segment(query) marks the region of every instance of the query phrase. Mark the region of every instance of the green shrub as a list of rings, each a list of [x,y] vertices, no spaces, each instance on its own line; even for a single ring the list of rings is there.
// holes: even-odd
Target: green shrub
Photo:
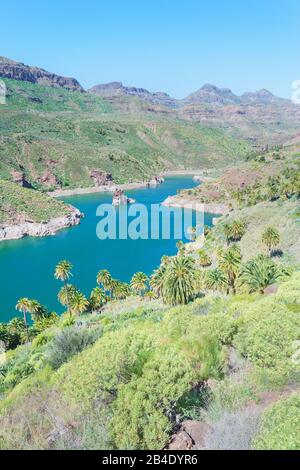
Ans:
[[[255,439],[253,443],[254,447],[259,450],[300,450],[300,396],[298,393],[277,402],[266,409],[262,417],[261,426],[259,434]]]
[[[99,330],[85,329],[74,326],[70,326],[63,329],[56,334],[46,350],[45,355],[47,361],[53,369],[58,369],[61,365],[69,360],[73,356],[79,353],[92,344],[99,338],[100,332]]]
[[[113,415],[111,426],[112,437],[118,449],[158,449],[167,443],[169,433],[173,427],[167,416],[172,414],[175,404],[183,394],[187,393],[196,382],[200,379],[200,375],[196,368],[192,368],[190,361],[183,352],[179,351],[173,346],[169,346],[160,349],[145,365],[142,376],[135,379],[120,387],[117,398],[112,407]]]
[[[300,319],[299,314],[279,307],[271,313],[263,315],[255,315],[240,327],[239,331],[234,340],[234,343],[240,352],[256,365],[260,367],[271,368],[282,367],[287,370],[292,369],[295,365],[292,360],[293,348],[293,342],[300,338]],[[260,308],[259,304],[256,308]]]

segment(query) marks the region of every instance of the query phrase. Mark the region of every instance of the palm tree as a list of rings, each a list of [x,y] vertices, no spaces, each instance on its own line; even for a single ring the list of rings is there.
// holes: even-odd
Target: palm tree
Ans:
[[[231,236],[231,241],[239,241],[245,235],[246,231],[246,224],[244,221],[240,220],[234,220],[231,224],[230,228]]]
[[[249,287],[249,292],[259,292],[263,294],[266,287],[275,283],[281,277],[283,273],[273,261],[268,257],[264,255],[260,254],[246,263],[241,272],[241,280],[243,284],[247,284]]]
[[[157,296],[153,290],[150,290],[146,292],[144,296],[147,300],[153,300],[157,298]]]
[[[146,274],[142,272],[138,272],[133,275],[133,276],[130,283],[132,290],[136,292],[141,296],[143,296],[144,291],[147,289],[147,284],[149,280]]]
[[[173,258],[167,267],[163,282],[162,295],[165,302],[173,305],[186,304],[194,297],[196,290],[196,272],[194,259],[190,257],[179,256]]]
[[[226,223],[223,226],[223,232],[226,238],[227,246],[231,245],[230,244],[231,236],[231,228],[230,224]]]
[[[91,292],[90,297],[90,304],[93,309],[99,309],[106,303],[107,299],[107,298],[103,289],[99,287],[95,287]]]
[[[87,310],[89,303],[85,296],[81,292],[76,289],[72,298],[71,305],[72,312],[76,314],[80,314],[85,312]]]
[[[20,299],[19,299],[16,305],[16,310],[22,312],[23,316],[24,323],[26,332],[27,341],[29,341],[29,335],[27,318],[27,314],[30,313],[30,310],[32,306],[31,302],[33,302],[27,298],[22,298]]]
[[[106,292],[108,292],[110,297],[112,296],[112,292],[111,292],[113,284],[113,279],[109,271],[105,269],[99,271],[96,279],[98,284],[102,286],[103,290]]]
[[[224,273],[227,277],[227,294],[229,294],[231,288],[234,295],[236,292],[236,279],[239,273],[242,259],[240,247],[237,245],[233,245],[226,250],[221,252],[219,255],[219,259],[218,261],[219,267]]]
[[[58,299],[62,305],[66,307],[70,317],[72,316],[72,311],[71,307],[74,296],[76,292],[76,288],[73,285],[69,284],[65,284],[61,289],[59,293],[58,294]]]
[[[64,282],[65,287],[67,286],[67,282],[68,280],[72,275],[71,271],[73,266],[70,262],[66,260],[61,260],[56,266],[54,276],[55,278]],[[65,289],[66,299],[64,306],[66,305],[68,313],[70,310],[70,300],[68,296],[69,289]]]
[[[272,251],[275,247],[279,245],[280,241],[280,235],[277,229],[272,227],[267,227],[263,233],[262,236],[262,242],[267,246],[269,253],[270,258],[272,255]]]
[[[208,289],[216,291],[223,291],[224,289],[227,285],[227,279],[225,275],[222,270],[218,268],[213,268],[215,269],[210,269],[206,271],[205,281],[205,285]]]
[[[118,300],[124,299],[130,295],[131,291],[130,287],[129,285],[118,280],[114,280],[113,282],[112,289],[113,297]]]
[[[244,221],[239,220],[235,220],[231,223],[225,223],[223,226],[223,231],[226,238],[227,244],[229,246],[231,242],[235,242],[240,240],[244,235],[246,231],[246,225]]]
[[[212,264],[212,260],[211,258],[205,250],[202,249],[198,251],[198,255],[199,257],[198,261],[201,267],[207,267],[211,265]]]
[[[64,282],[65,284],[67,281],[70,277],[72,275],[71,270],[73,266],[72,265],[69,261],[63,260],[58,263],[55,269],[55,273],[54,274],[55,278]]]
[[[41,318],[46,317],[49,315],[49,312],[47,312],[46,308],[36,300],[30,300],[29,311],[29,312],[31,315],[32,320],[35,321]]]
[[[167,268],[166,264],[162,262],[160,266],[154,271],[150,278],[150,286],[156,294],[157,296],[161,296],[165,277],[166,272]]]

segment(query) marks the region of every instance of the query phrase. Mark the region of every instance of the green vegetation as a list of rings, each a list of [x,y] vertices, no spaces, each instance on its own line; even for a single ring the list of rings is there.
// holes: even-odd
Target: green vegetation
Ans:
[[[70,214],[70,208],[64,203],[32,189],[24,188],[14,183],[6,181],[0,179],[0,219],[1,223],[10,224],[16,224],[14,223],[29,221],[41,223],[49,221],[49,219]]]
[[[279,401],[267,409],[263,415],[262,420],[261,429],[259,435],[255,440],[255,448],[259,450],[268,450],[272,449],[277,450],[299,450],[300,446],[300,434],[299,430],[300,414],[300,394],[295,394],[290,397]]]
[[[266,408],[264,415],[263,391],[268,390],[275,394],[291,384],[297,389],[300,379],[297,357],[300,338],[300,283],[299,272],[292,273],[265,255],[260,255],[245,263],[240,248],[244,234],[239,242],[223,239],[223,247],[216,243],[214,250],[187,255],[180,250],[176,257],[165,257],[149,281],[144,273],[135,273],[129,286],[114,279],[107,270],[100,270],[96,277],[97,285],[87,300],[70,281],[72,266],[67,260],[56,265],[55,277],[65,283],[58,296],[68,310],[59,318],[34,301],[21,298],[19,305],[22,314],[30,313],[33,323],[28,327],[27,317],[0,327],[0,339],[8,353],[0,368],[0,387],[4,397],[0,405],[1,448],[73,448],[160,449],[167,444],[176,422],[191,418],[207,422],[212,430],[205,438],[207,448],[277,448],[278,442],[275,430],[278,414]],[[282,425],[284,448],[295,448],[298,444],[294,435],[295,422],[286,420]],[[281,284],[276,292],[269,296],[262,295],[263,289],[275,281]],[[217,267],[204,266],[196,260],[208,254]],[[223,228],[219,225],[210,231],[208,240],[220,233],[224,236]],[[47,413],[50,409],[54,419],[49,421]],[[280,271],[280,276],[274,278],[274,269]]]
[[[143,272],[136,273],[129,284],[113,278],[109,270],[101,269],[96,276],[95,286],[87,298],[72,283],[72,265],[64,259],[55,267],[54,276],[63,283],[57,297],[66,310],[60,317],[32,299],[21,298],[17,305],[20,317],[0,326],[0,393],[0,449],[162,449],[168,444],[171,435],[185,419],[199,420],[210,427],[203,444],[208,449],[299,449],[299,401],[300,379],[299,359],[300,327],[299,218],[298,164],[293,154],[285,160],[266,154],[262,160],[256,158],[246,164],[260,174],[266,169],[281,180],[258,179],[250,184],[230,183],[234,175],[212,183],[220,203],[225,193],[232,210],[210,229],[205,228],[205,241],[191,229],[192,244],[177,243],[178,255],[164,258],[149,279]],[[56,151],[59,142],[64,159],[54,158],[53,171],[63,185],[89,185],[89,169],[100,168],[110,172],[120,181],[150,174],[155,169],[179,164],[187,167],[204,158],[213,141],[216,149],[224,137],[219,131],[202,128],[198,125],[143,114],[134,122],[109,109],[100,99],[96,102],[89,96],[51,89],[43,91],[43,102],[36,101],[23,114],[21,138],[36,170],[35,176],[25,165],[26,175],[35,185],[49,153],[32,151],[37,141]],[[4,134],[14,129],[6,142],[13,143],[21,122],[18,108],[31,92],[42,93],[39,87],[13,84],[8,108],[1,116]],[[192,190],[190,196],[216,202],[204,183],[203,189]],[[16,161],[12,152],[9,160],[2,159],[8,175]],[[293,176],[281,170],[283,165],[293,165]],[[231,144],[223,154],[236,156]],[[105,164],[104,147],[110,156],[110,164]],[[219,158],[219,149],[212,153],[212,162]],[[85,159],[86,174],[82,174],[82,154]],[[38,200],[47,196],[35,192]],[[44,133],[39,127],[47,106],[43,117]],[[31,139],[27,141],[30,120]],[[59,209],[66,207],[53,200]],[[61,100],[53,104],[59,92]],[[10,187],[17,187],[13,183],[3,182]],[[73,144],[77,155],[69,150]]]
[[[101,170],[111,173],[117,183],[147,179],[165,169],[194,168],[201,165],[220,167],[239,160],[243,160],[251,148],[246,142],[238,140],[226,134],[222,130],[204,127],[199,124],[140,110],[128,114],[112,109],[111,105],[95,95],[70,91],[10,80],[5,80],[8,89],[7,104],[1,107],[0,124],[2,139],[0,143],[0,174],[3,179],[11,180],[11,170],[23,171],[27,180],[36,188],[44,188],[53,189],[56,185],[64,188],[87,187],[95,185],[90,174],[92,170]]]

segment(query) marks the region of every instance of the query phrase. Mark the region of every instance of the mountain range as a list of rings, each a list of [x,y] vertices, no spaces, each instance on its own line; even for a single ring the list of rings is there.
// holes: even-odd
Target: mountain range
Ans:
[[[163,91],[151,92],[144,88],[123,86],[122,82],[115,81],[109,83],[96,85],[87,91],[107,99],[113,99],[124,96],[137,97],[142,100],[150,103],[172,108],[179,108],[191,104],[205,104],[216,105],[239,104],[265,104],[286,102],[290,101],[275,96],[267,90],[263,89],[253,92],[248,92],[240,96],[235,95],[229,88],[220,88],[211,84],[206,84],[197,91],[192,93],[182,100],[173,98]],[[51,73],[41,68],[29,66],[4,57],[0,57],[0,77],[7,78],[35,83],[46,86],[62,88],[70,90],[84,92],[85,90],[75,78],[65,77]]]
[[[250,92],[238,97],[229,89],[207,84],[184,99],[177,100],[162,92],[153,93],[143,88],[128,87],[119,82],[98,85],[86,91],[75,78],[65,77],[1,57],[0,62],[0,75],[6,86],[6,103],[0,106],[0,179],[9,180],[22,185],[45,190],[96,186],[109,177],[119,184],[134,181],[148,180],[163,171],[170,170],[204,168],[216,169],[232,165],[265,151],[266,147],[282,146],[299,136],[300,122],[300,107],[289,100],[276,97],[266,90]]]

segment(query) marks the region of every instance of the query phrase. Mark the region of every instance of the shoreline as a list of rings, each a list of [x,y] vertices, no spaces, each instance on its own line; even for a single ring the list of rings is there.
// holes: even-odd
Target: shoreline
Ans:
[[[162,202],[162,206],[171,207],[183,208],[203,212],[208,214],[212,214],[218,216],[223,216],[229,214],[230,210],[226,204],[202,203],[197,202],[189,199],[179,198],[181,197],[177,196],[169,196]],[[196,209],[197,207],[201,206],[201,209]],[[204,207],[204,212],[202,209]]]
[[[50,219],[47,223],[29,222],[25,222],[20,224],[10,225],[5,225],[2,227],[0,227],[0,243],[4,241],[16,240],[24,238],[28,236],[37,237],[43,237],[53,235],[55,235],[59,230],[73,226],[78,225],[80,221],[84,216],[76,207],[70,206],[71,208],[70,213],[67,215]]]
[[[118,185],[114,184],[110,185],[105,185],[88,187],[84,188],[64,189],[59,189],[46,193],[50,196],[55,197],[59,197],[76,195],[80,195],[98,193],[113,193],[116,189],[125,190],[138,189],[142,188],[146,188],[148,183],[146,182],[136,182],[134,183],[126,183]]]
[[[147,188],[151,180],[147,181],[140,181],[129,183],[116,184],[114,183],[106,185],[94,186],[81,188],[59,189],[52,191],[47,192],[48,195],[54,197],[59,197],[90,194],[97,193],[112,193],[118,189],[125,191],[135,189]],[[178,176],[193,175],[198,178],[200,178],[196,180],[200,182],[206,180],[207,176],[202,175],[202,170],[169,170],[158,173],[158,177],[171,176]]]

